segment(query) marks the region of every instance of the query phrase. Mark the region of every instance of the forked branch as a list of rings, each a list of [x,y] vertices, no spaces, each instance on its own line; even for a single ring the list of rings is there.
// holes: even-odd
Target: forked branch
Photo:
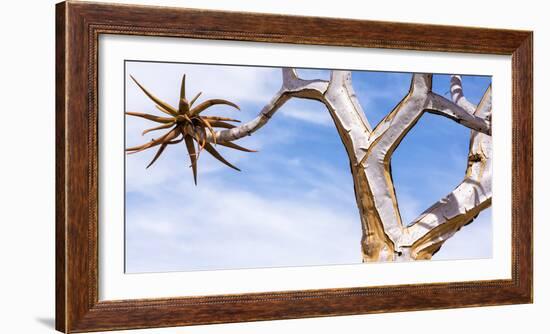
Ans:
[[[407,240],[402,242],[411,245],[411,255],[417,259],[429,259],[441,246],[444,242],[455,234],[459,229],[472,221],[480,212],[491,204],[492,192],[492,138],[486,134],[472,130],[465,178],[452,192],[428,209],[412,222],[405,235]],[[491,86],[487,89],[479,105],[475,106],[466,99],[463,94],[460,76],[453,76],[451,82],[452,97],[454,102],[461,105],[473,115],[486,120],[490,120],[492,111]]]
[[[317,100],[325,104],[332,117],[350,159],[357,203],[360,211],[363,229],[362,249],[364,261],[429,258],[441,243],[490,204],[490,191],[486,184],[490,179],[490,169],[483,169],[490,165],[490,121],[490,88],[476,112],[463,95],[459,77],[452,76],[452,101],[432,92],[432,74],[413,74],[408,94],[402,100],[376,127],[372,129],[358,101],[351,82],[351,71],[332,71],[329,82],[318,80],[301,80],[293,69],[283,69],[283,84],[280,90],[254,120],[232,129],[215,132],[217,140],[230,141],[252,134],[266,124],[280,107],[292,97]],[[418,121],[424,112],[441,115],[473,130],[467,175],[464,182],[447,197],[430,208],[408,228],[402,222],[391,174],[391,156],[404,137]]]

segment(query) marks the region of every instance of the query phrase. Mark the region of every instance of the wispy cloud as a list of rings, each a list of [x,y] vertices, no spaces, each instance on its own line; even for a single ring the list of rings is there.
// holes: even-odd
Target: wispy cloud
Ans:
[[[182,73],[186,74],[187,87],[189,96],[195,96],[199,91],[203,92],[202,99],[217,98],[224,98],[241,103],[255,102],[260,103],[266,103],[281,86],[282,78],[280,70],[273,68],[228,66],[220,65],[212,66],[171,63],[126,62],[127,75],[132,75],[147,87],[158,94],[161,98],[176,105]],[[131,109],[136,104],[140,106],[150,104],[137,86],[132,83],[127,86],[128,105]]]
[[[298,121],[305,122],[321,126],[334,126],[334,123],[328,111],[325,110],[319,113],[319,110],[315,110],[301,109],[295,107],[293,108],[287,108],[281,111],[281,114],[287,117],[294,119]]]
[[[127,241],[131,246],[127,251],[127,272],[182,270],[197,270],[235,268],[352,263],[360,263],[360,228],[355,215],[334,210],[326,201],[297,201],[291,198],[272,199],[250,192],[234,190],[222,184],[205,182],[192,191],[180,184],[164,197],[133,206],[128,214]]]

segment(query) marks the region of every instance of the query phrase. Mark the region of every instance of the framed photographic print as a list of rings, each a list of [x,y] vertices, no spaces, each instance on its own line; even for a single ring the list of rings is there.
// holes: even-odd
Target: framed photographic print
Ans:
[[[532,32],[444,26],[91,3],[67,1],[57,5],[56,152],[56,328],[63,333],[386,312],[525,303],[532,303]]]

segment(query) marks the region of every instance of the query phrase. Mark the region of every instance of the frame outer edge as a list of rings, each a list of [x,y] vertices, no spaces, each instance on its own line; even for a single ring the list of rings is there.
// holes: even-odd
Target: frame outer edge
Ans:
[[[68,333],[78,330],[80,322],[90,311],[96,302],[90,292],[89,272],[91,267],[90,248],[85,246],[97,235],[90,235],[90,220],[89,211],[91,204],[89,181],[90,165],[89,154],[90,146],[88,94],[82,92],[89,92],[89,83],[87,79],[88,49],[80,46],[87,45],[88,37],[86,18],[79,3],[72,1],[65,1],[56,5],[56,186],[56,330]]]
[[[522,219],[521,228],[518,232],[518,236],[523,242],[518,245],[518,251],[522,259],[519,263],[520,287],[522,297],[525,303],[533,303],[533,204],[533,78],[533,31],[529,33],[514,53],[513,58],[517,57],[513,73],[522,73],[517,78],[517,87],[515,93],[518,98],[518,109],[513,116],[514,130],[518,132],[518,139],[522,141],[512,144],[522,148],[521,154],[514,156],[518,169],[512,182],[519,184],[514,186],[517,199],[513,209],[516,213],[518,219]]]
[[[66,61],[68,61],[66,39],[67,37],[66,32],[67,26],[66,17],[67,13],[66,2],[56,4],[55,10],[56,14],[55,31],[55,37],[56,41],[55,52],[56,65],[55,82],[55,89],[56,93],[55,100],[55,120],[56,130],[55,135],[56,151],[55,156],[56,166],[55,170],[56,184],[56,206],[55,221],[56,244],[55,251],[56,255],[55,262],[56,290],[55,294],[56,298],[55,303],[55,329],[62,332],[67,331],[68,316],[66,312],[67,295],[66,260],[66,208],[65,204],[66,194],[66,115]]]

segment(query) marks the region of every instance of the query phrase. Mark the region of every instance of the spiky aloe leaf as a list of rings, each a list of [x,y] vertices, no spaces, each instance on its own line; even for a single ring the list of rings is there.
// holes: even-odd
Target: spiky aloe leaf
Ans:
[[[185,73],[182,78],[182,80],[180,90],[179,110],[177,111],[181,114],[188,114],[189,112],[189,104],[186,98],[186,90],[185,85],[186,77]]]
[[[173,115],[168,111],[162,107],[156,104],[155,103],[155,107],[160,111],[172,117],[175,116]]]
[[[258,151],[245,148],[232,142],[218,142],[219,145],[234,149],[246,152],[258,152]]]
[[[149,114],[133,112],[125,112],[125,114],[132,116],[143,118],[159,123],[168,123],[173,121],[173,118],[161,117]]]
[[[240,122],[240,120],[230,118],[226,117],[212,116],[203,116],[200,118],[205,119],[211,121],[225,121],[236,122]]]
[[[190,114],[193,116],[199,115],[201,112],[210,107],[216,105],[228,105],[237,109],[240,110],[240,108],[235,104],[229,101],[221,99],[212,99],[201,103],[191,110]]]
[[[146,169],[150,167],[160,156],[163,152],[168,144],[167,143],[163,143],[160,147],[156,154],[155,155],[152,161],[147,165]]]
[[[240,171],[240,169],[230,163],[224,158],[220,155],[212,145],[208,143],[207,142],[204,148],[208,152],[215,158],[229,167],[234,169],[238,171]]]
[[[180,89],[180,99],[185,99],[186,97],[185,88],[186,74],[183,74]]]
[[[152,128],[147,129],[142,132],[142,135],[146,135],[145,134],[150,132],[159,130],[164,129],[166,129],[171,127],[175,124],[172,122],[170,123],[169,123]]]
[[[169,141],[175,138],[176,138],[179,133],[176,127],[174,129],[168,132],[160,137],[142,145],[128,148],[127,147],[126,151],[132,151],[128,154],[132,154],[137,153],[149,148],[156,146],[165,142],[165,141]]]
[[[196,101],[202,93],[203,92],[199,92],[189,103],[189,106],[192,107],[192,106]]]
[[[214,127],[224,128],[229,129],[235,128],[236,126],[225,122],[219,121],[212,121],[210,124]]]
[[[194,180],[195,186],[197,183],[197,156],[194,144],[193,138],[189,135],[185,135],[184,138],[187,149],[191,162],[191,166],[193,173]]]
[[[131,78],[147,96],[157,104],[164,108],[165,109],[175,116],[176,114],[177,116],[177,110],[176,110],[168,104],[158,98],[151,93],[144,87],[132,76],[130,76]]]

